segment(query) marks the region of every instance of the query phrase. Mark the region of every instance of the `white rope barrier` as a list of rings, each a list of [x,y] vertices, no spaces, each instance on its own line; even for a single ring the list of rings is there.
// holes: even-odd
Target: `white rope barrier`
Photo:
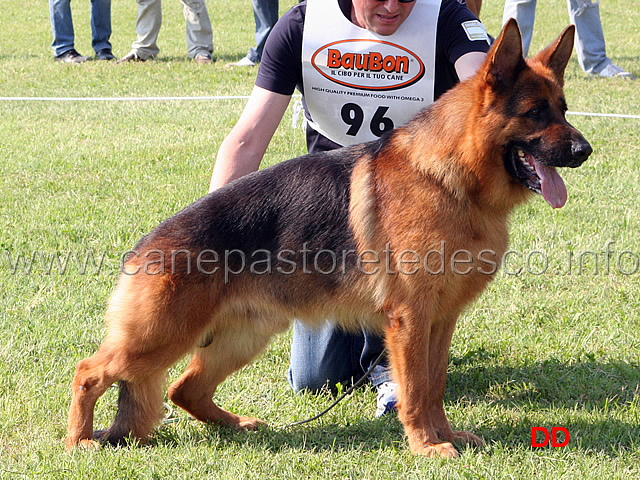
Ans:
[[[175,96],[153,97],[0,97],[0,101],[35,102],[35,101],[54,102],[138,102],[161,101],[204,101],[227,100],[247,100],[249,96],[240,95],[236,96]],[[615,118],[640,119],[640,115],[605,113],[577,112],[567,111],[567,115],[598,117]],[[299,97],[302,95],[294,95],[294,97]]]

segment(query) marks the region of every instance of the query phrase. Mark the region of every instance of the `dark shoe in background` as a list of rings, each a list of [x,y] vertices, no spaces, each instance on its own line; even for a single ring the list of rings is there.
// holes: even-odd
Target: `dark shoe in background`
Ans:
[[[96,60],[100,60],[107,61],[115,60],[116,58],[113,54],[111,49],[106,48],[101,50],[100,50],[96,53],[95,58]]]
[[[60,55],[54,57],[54,60],[59,62],[75,64],[82,63],[89,60],[89,57],[84,56],[79,53],[74,49],[72,49]]]

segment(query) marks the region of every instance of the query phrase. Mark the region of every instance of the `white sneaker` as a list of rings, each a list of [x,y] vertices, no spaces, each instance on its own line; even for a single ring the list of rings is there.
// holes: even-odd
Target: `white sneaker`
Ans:
[[[252,67],[257,65],[257,63],[253,61],[246,56],[237,62],[228,64],[228,66],[243,67]]]
[[[388,381],[381,384],[377,388],[377,409],[375,415],[378,418],[383,416],[390,412],[396,411],[397,403],[397,390],[398,386],[396,383]]]
[[[607,78],[633,78],[633,75],[629,72],[626,71],[622,68],[618,66],[613,63],[609,63],[608,65],[599,72],[599,76]]]

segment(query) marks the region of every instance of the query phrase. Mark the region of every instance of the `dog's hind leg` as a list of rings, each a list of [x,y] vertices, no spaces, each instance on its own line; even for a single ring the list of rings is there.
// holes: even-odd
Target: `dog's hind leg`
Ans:
[[[153,428],[160,420],[163,414],[162,403],[163,393],[166,377],[166,370],[151,372],[143,377],[131,381],[119,380],[119,391],[117,412],[112,424],[108,429],[94,432],[94,438],[102,443],[108,442],[114,445],[123,444],[129,437],[139,439],[143,444]]]
[[[77,445],[95,445],[94,438],[100,442],[119,443],[132,436],[144,441],[162,414],[162,395],[167,369],[192,349],[209,317],[206,302],[192,302],[185,296],[176,296],[171,288],[150,276],[131,277],[121,276],[119,283],[110,301],[106,316],[109,325],[107,337],[96,354],[78,363],[72,386],[72,395],[66,444],[69,449]],[[120,381],[120,393],[117,413],[112,425],[106,431],[93,432],[93,413],[97,399],[116,381]]]
[[[206,347],[200,348],[195,352],[190,363],[182,376],[169,387],[169,397],[174,403],[188,412],[194,417],[203,422],[226,425],[238,429],[255,430],[263,422],[257,418],[240,416],[229,412],[217,406],[213,401],[213,396],[218,386],[232,373],[250,362],[267,344],[274,332],[259,332],[247,326],[245,319],[233,325],[213,332],[210,338],[211,342]]]
[[[93,440],[93,414],[95,405],[98,399],[118,377],[106,368],[113,355],[105,350],[101,350],[93,356],[83,360],[78,363],[72,386],[72,399],[68,417],[68,426],[66,444],[68,450],[78,445],[83,446],[98,446]]]
[[[175,362],[179,357],[170,358],[160,349],[144,351],[144,347],[134,349],[119,345],[115,346],[107,340],[95,355],[79,362],[72,385],[72,399],[69,414],[68,432],[66,442],[67,447],[71,448],[78,444],[87,446],[95,444],[94,439],[101,443],[121,444],[129,435],[144,442],[154,426],[162,416],[162,400],[164,383],[169,365]],[[97,399],[117,380],[120,385],[120,394],[118,400],[118,409],[113,424],[106,430],[93,433],[93,413]]]

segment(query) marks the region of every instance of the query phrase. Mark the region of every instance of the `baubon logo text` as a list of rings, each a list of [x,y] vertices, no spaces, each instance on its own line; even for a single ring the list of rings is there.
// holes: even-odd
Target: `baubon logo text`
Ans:
[[[556,448],[568,446],[570,436],[568,430],[563,427],[551,427],[551,434],[545,427],[532,427],[532,436],[531,443],[532,447],[546,447],[551,439],[551,446]],[[558,439],[558,433],[562,431],[563,437],[562,443]],[[542,433],[542,439],[537,433]]]
[[[389,55],[384,57],[380,52],[362,53],[348,53],[342,54],[338,49],[328,49],[327,67],[332,68],[336,68],[353,69],[372,72],[378,72],[383,70],[387,72],[403,73],[407,74],[409,69],[409,56],[397,56]]]
[[[422,78],[425,73],[425,66],[419,57],[409,50],[399,45],[386,41],[371,39],[350,39],[330,43],[321,47],[315,51],[311,58],[311,64],[324,77],[337,84],[362,90],[393,90],[408,87]]]

